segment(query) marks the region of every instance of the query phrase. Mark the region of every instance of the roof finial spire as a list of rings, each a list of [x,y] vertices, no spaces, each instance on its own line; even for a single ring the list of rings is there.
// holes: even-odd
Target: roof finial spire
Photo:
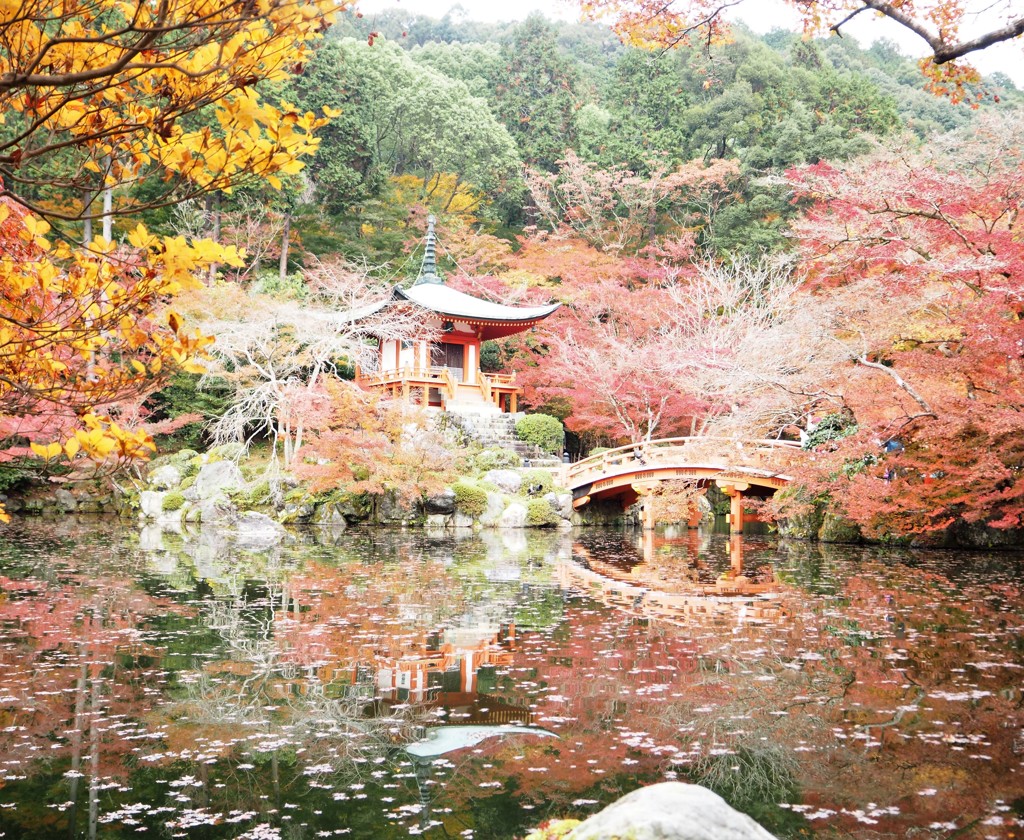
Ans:
[[[413,285],[430,283],[441,284],[444,280],[437,274],[436,252],[435,217],[431,213],[427,220],[428,224],[425,245],[425,250],[419,276]]]

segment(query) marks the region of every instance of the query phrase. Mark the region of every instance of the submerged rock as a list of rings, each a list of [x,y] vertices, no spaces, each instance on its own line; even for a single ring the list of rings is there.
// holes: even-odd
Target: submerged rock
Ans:
[[[273,546],[282,540],[286,533],[284,527],[267,515],[253,511],[249,511],[239,515],[231,526],[236,533],[236,544],[242,547],[256,550]]]
[[[774,836],[748,816],[735,810],[718,795],[703,786],[674,782],[665,782],[633,791],[577,826],[568,836],[573,840],[610,840],[614,838],[633,840],[775,840]]]

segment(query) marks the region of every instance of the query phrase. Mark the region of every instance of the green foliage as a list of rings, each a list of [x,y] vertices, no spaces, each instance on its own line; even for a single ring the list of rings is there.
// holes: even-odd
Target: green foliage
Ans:
[[[267,269],[260,272],[252,285],[252,291],[256,293],[271,295],[278,298],[293,300],[305,300],[310,293],[301,273],[294,273],[288,274],[282,279],[278,270]]]
[[[483,514],[487,507],[487,495],[486,491],[474,485],[461,481],[454,484],[452,489],[455,494],[455,506],[457,511],[471,517],[476,518]]]
[[[552,491],[554,484],[553,478],[550,471],[541,469],[531,469],[522,473],[522,483],[524,488],[536,488],[529,491],[534,495],[543,494]]]
[[[564,429],[560,420],[552,416],[544,414],[532,414],[524,417],[517,422],[515,427],[516,435],[522,440],[537,446],[545,452],[554,453],[561,453],[565,438]]]
[[[504,366],[500,345],[495,340],[481,342],[480,351],[480,369],[485,372],[496,372],[502,370]]]
[[[831,441],[838,441],[855,433],[858,429],[856,422],[848,415],[841,413],[832,413],[823,417],[809,434],[803,444],[804,449],[811,450]]]
[[[162,510],[165,512],[170,512],[178,510],[185,504],[185,498],[182,492],[178,491],[171,491],[164,496],[162,502]]]
[[[516,29],[511,42],[503,46],[501,80],[496,92],[495,110],[513,137],[527,164],[553,172],[567,148],[575,147],[575,129],[574,118],[577,107],[575,89],[578,84],[578,76],[572,60],[563,54],[559,48],[554,31],[542,16],[532,15]]]
[[[274,499],[270,482],[264,479],[244,489],[230,492],[231,499],[242,509],[249,509],[269,504]]]
[[[483,450],[475,455],[472,460],[472,465],[475,470],[482,474],[494,469],[512,469],[520,467],[522,463],[521,457],[513,451],[497,447],[491,447]]]
[[[167,385],[147,400],[147,406],[153,411],[152,420],[173,419],[185,414],[197,413],[205,417],[204,421],[190,423],[175,431],[164,443],[161,449],[200,449],[204,447],[204,429],[206,420],[218,417],[226,411],[230,403],[229,389],[226,384],[215,379],[208,379],[200,389],[200,376],[188,373],[175,373]]]
[[[37,474],[31,467],[33,462],[26,460],[15,459],[0,465],[0,493],[5,493],[9,490],[29,481]]]
[[[528,525],[538,527],[554,526],[558,524],[560,518],[547,501],[543,499],[534,498],[527,501],[527,515],[526,520]]]

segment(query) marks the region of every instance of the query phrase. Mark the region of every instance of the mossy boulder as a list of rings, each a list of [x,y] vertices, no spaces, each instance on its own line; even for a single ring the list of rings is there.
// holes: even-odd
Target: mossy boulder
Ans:
[[[817,535],[818,539],[823,542],[834,543],[859,543],[863,541],[863,536],[859,525],[848,519],[832,511],[825,511],[822,517],[822,523]]]
[[[557,525],[561,518],[548,501],[542,498],[535,498],[529,500],[526,505],[527,514],[526,519],[527,524],[534,527],[552,527]]]
[[[163,496],[162,503],[162,512],[170,512],[178,510],[184,505],[186,500],[184,494],[179,491],[170,491]]]
[[[522,458],[513,451],[498,447],[489,447],[476,454],[472,460],[473,469],[481,474],[494,470],[519,468],[522,464]]]
[[[451,489],[454,494],[454,507],[455,511],[474,518],[479,518],[488,508],[488,494],[486,490],[466,482],[457,482]]]

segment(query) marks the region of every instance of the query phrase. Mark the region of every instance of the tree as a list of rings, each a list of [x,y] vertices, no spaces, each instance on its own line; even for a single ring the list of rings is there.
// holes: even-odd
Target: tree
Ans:
[[[171,299],[216,264],[240,265],[239,252],[212,242],[153,236],[140,224],[127,234],[127,244],[115,248],[110,219],[205,191],[227,190],[250,177],[261,176],[277,187],[281,175],[297,171],[316,145],[311,133],[323,120],[262,102],[254,85],[282,78],[305,58],[306,48],[338,7],[327,0],[275,0],[254,6],[172,0],[156,4],[87,0],[65,3],[31,0],[0,13],[0,326],[4,332],[0,357],[0,429],[7,459],[31,451],[48,462],[85,456],[101,462],[142,456],[153,444],[146,432],[126,430],[118,421],[118,403],[140,400],[176,369],[192,369],[209,340],[186,330],[180,317],[167,308]],[[47,239],[51,221],[88,220],[104,215],[104,233],[77,249],[68,244],[68,231],[56,230],[56,242]],[[151,192],[124,189],[144,180]]]
[[[304,60],[307,47],[341,6],[332,0],[278,0],[247,6],[225,1],[166,0],[157,4],[116,2],[112,0],[30,0],[10,8],[0,19],[0,193],[55,221],[138,211],[139,205],[120,192],[108,207],[97,207],[96,196],[103,191],[143,181],[164,184],[146,203],[157,206],[197,192],[228,189],[246,177],[257,176],[271,180],[300,166],[296,158],[313,150],[314,117],[264,103],[255,89],[256,82],[281,79]]]
[[[960,100],[965,94],[967,85],[980,80],[977,71],[959,60],[972,53],[1024,34],[1024,19],[1009,0],[994,4],[990,10],[995,26],[977,37],[962,38],[961,27],[969,14],[956,0],[932,0],[913,9],[905,3],[882,0],[787,0],[801,14],[805,34],[812,35],[831,31],[840,34],[843,26],[856,16],[868,12],[888,18],[923,40],[932,55],[921,63],[932,90]],[[725,11],[739,2],[722,3],[717,0],[593,0],[578,0],[585,14],[594,19],[611,18],[616,31],[628,41],[644,47],[674,46],[694,39],[710,45],[725,39],[728,29],[723,17]]]
[[[522,158],[528,165],[552,172],[566,149],[575,146],[573,117],[576,107],[577,77],[568,59],[560,54],[552,29],[543,18],[534,14],[516,29],[512,40],[502,48],[503,67],[496,93],[495,109],[517,144]]]
[[[697,225],[713,216],[716,208],[730,193],[730,187],[738,175],[737,167],[730,161],[716,161],[706,166],[696,160],[669,172],[657,167],[644,177],[620,167],[602,168],[584,161],[570,150],[559,163],[556,175],[528,169],[527,184],[540,217],[556,231],[575,234],[594,246],[608,251],[632,253],[652,243],[667,218],[671,221],[670,227]]]
[[[494,117],[485,101],[472,95],[464,83],[415,61],[397,45],[378,39],[372,47],[361,41],[345,39],[327,44],[312,60],[308,73],[295,83],[303,107],[341,109],[343,121],[327,129],[324,144],[309,168],[319,192],[329,200],[332,213],[343,212],[359,201],[380,193],[387,177],[414,176],[419,180],[421,196],[438,202],[443,210],[465,192],[459,189],[470,185],[481,198],[484,193],[499,194],[516,178],[520,161],[508,132]],[[339,77],[347,81],[341,87],[334,81]]]
[[[305,273],[309,294],[305,300],[282,300],[227,284],[203,290],[186,301],[186,312],[192,315],[203,332],[217,335],[205,376],[231,388],[230,406],[211,426],[211,435],[218,442],[247,442],[263,434],[270,438],[275,458],[279,445],[285,468],[291,465],[295,452],[300,449],[311,418],[316,418],[323,377],[346,366],[371,366],[374,350],[365,337],[406,338],[420,326],[412,312],[396,307],[381,307],[392,291],[389,285],[372,282],[366,273],[343,264],[322,264]]]
[[[311,424],[308,442],[298,452],[293,471],[315,492],[341,488],[350,493],[393,494],[406,503],[442,490],[458,477],[457,462],[442,436],[424,416],[418,416],[400,401],[385,399],[378,393],[366,393],[350,382],[327,381],[323,385],[324,408],[315,424]]]
[[[35,453],[51,464],[63,457],[73,459],[80,454],[99,462],[116,462],[142,456],[153,446],[149,434],[124,428],[116,419],[121,402],[138,402],[162,384],[175,369],[194,369],[210,340],[186,329],[180,316],[160,305],[183,289],[197,284],[193,272],[213,260],[239,265],[238,252],[208,243],[190,245],[181,238],[156,238],[139,225],[129,236],[129,247],[117,249],[98,240],[99,254],[51,242],[46,236],[50,226],[8,199],[0,199],[0,439],[3,443],[0,463]]]
[[[1024,257],[1016,221],[1024,194],[1024,158],[1019,117],[984,119],[968,138],[957,133],[932,144],[927,152],[886,151],[840,168],[822,165],[792,173],[795,190],[815,202],[794,232],[803,242],[811,300],[830,300],[833,343],[845,348],[846,362],[838,360],[821,386],[840,398],[859,426],[858,433],[829,446],[832,451],[817,463],[813,487],[827,487],[844,511],[873,534],[896,532],[936,535],[984,524],[1003,531],[1024,528],[1020,405],[1024,404],[1020,323],[1024,310]]]

